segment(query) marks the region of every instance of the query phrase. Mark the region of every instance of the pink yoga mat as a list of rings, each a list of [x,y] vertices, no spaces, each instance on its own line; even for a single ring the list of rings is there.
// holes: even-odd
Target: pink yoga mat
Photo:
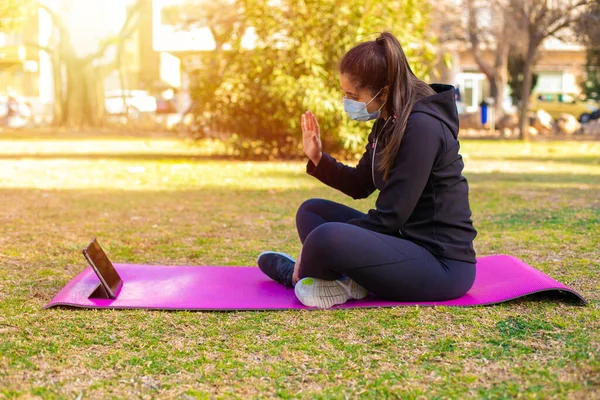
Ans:
[[[217,267],[161,266],[122,264],[114,264],[124,283],[116,299],[106,299],[88,298],[100,281],[89,267],[67,284],[45,308],[62,305],[86,308],[131,308],[177,310],[274,310],[307,308],[298,301],[293,290],[270,280],[256,267]],[[514,257],[501,255],[478,258],[476,281],[471,290],[463,297],[449,301],[431,302],[394,302],[378,299],[370,296],[363,300],[352,300],[338,308],[408,306],[412,305],[431,306],[471,306],[495,304],[542,291],[557,291],[585,304],[586,300],[578,293]]]

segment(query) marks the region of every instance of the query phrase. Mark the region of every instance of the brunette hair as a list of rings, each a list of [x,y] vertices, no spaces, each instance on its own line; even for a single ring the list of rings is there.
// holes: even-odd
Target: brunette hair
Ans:
[[[390,32],[383,32],[376,40],[360,43],[349,51],[342,59],[340,65],[340,73],[349,75],[354,85],[359,89],[368,88],[374,94],[387,85],[389,85],[387,100],[384,106],[388,116],[396,120],[391,134],[384,149],[382,160],[377,167],[384,172],[384,179],[386,179],[390,170],[394,164],[406,127],[409,116],[415,103],[422,98],[436,93],[431,87],[415,76],[410,67],[405,54],[398,40]],[[378,97],[382,96],[381,92]]]

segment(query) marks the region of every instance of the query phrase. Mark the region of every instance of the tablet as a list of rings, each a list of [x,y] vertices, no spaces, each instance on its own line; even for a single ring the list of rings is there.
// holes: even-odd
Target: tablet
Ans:
[[[122,285],[122,280],[104,251],[95,237],[82,252],[87,261],[98,277],[100,281],[100,284],[107,298],[115,299],[118,291]]]

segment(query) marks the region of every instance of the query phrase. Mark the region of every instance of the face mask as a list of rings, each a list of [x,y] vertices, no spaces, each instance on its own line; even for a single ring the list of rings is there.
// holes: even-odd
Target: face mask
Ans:
[[[381,109],[385,103],[377,110],[372,113],[367,112],[367,107],[379,94],[383,88],[382,87],[377,93],[368,103],[360,102],[343,97],[344,109],[347,114],[351,119],[359,121],[367,121],[375,119],[379,117],[381,113]]]

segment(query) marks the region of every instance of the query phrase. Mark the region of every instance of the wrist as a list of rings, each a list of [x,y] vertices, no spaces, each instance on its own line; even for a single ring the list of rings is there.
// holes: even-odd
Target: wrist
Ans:
[[[320,162],[322,158],[322,152],[320,151],[317,156],[316,158],[312,158],[311,160],[315,166],[316,168]]]

